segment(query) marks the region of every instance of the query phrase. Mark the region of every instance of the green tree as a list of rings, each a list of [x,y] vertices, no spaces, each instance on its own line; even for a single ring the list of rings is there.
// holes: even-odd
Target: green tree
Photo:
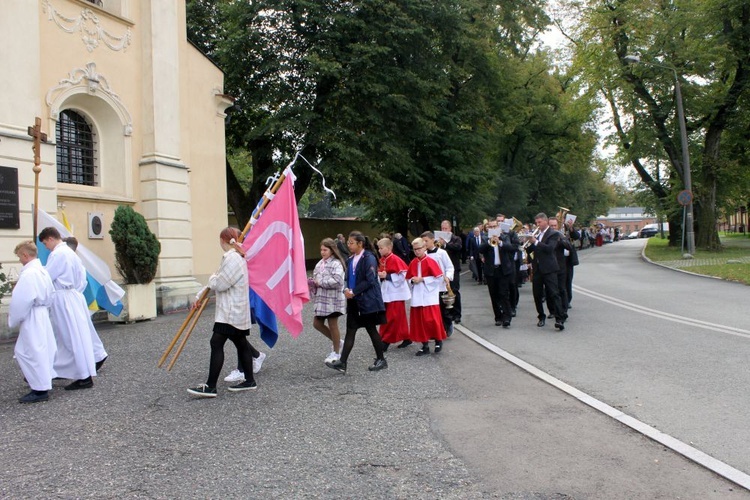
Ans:
[[[242,224],[265,189],[265,179],[288,161],[299,147],[305,159],[318,165],[338,194],[336,204],[364,205],[374,220],[405,233],[409,222],[425,228],[446,217],[473,222],[488,209],[506,202],[494,200],[499,182],[506,191],[513,180],[528,189],[514,197],[519,207],[528,207],[529,200],[552,211],[566,198],[588,206],[606,198],[603,177],[591,158],[595,137],[586,124],[590,105],[576,100],[576,92],[564,76],[553,75],[547,57],[534,57],[533,41],[547,23],[541,0],[527,2],[505,1],[360,0],[353,2],[274,0],[251,2],[232,0],[192,0],[188,2],[189,31],[195,42],[226,71],[226,92],[237,98],[228,129],[228,140],[234,151],[248,151],[243,160],[235,154],[228,164],[229,202]],[[310,184],[311,170],[302,166],[297,170],[296,196],[301,199]],[[243,176],[237,161],[251,162]],[[512,141],[523,143],[509,154]],[[241,185],[249,177],[251,187]]]
[[[750,5],[740,0],[688,0],[658,3],[642,0],[622,0],[584,2],[578,16],[583,21],[576,35],[576,65],[592,90],[599,91],[611,107],[622,158],[634,166],[642,180],[664,204],[672,203],[677,191],[683,188],[684,167],[681,152],[679,129],[676,117],[675,77],[679,79],[685,103],[696,212],[696,245],[713,250],[720,246],[716,229],[717,206],[724,204],[720,197],[731,191],[726,184],[737,180],[725,174],[734,162],[726,155],[727,142],[738,136],[731,129],[739,124],[750,82]],[[672,172],[666,184],[657,182],[644,166],[646,160],[663,160],[669,163]],[[638,53],[644,64],[630,65],[627,56]],[[676,215],[670,221],[673,236],[681,222]]]

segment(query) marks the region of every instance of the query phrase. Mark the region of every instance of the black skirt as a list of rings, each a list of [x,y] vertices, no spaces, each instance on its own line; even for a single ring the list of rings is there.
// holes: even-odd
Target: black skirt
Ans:
[[[248,336],[250,331],[249,329],[244,330],[240,330],[233,326],[225,323],[215,322],[213,329],[213,333],[223,335],[227,337]]]
[[[385,324],[387,321],[385,311],[373,312],[375,313],[360,314],[359,308],[356,299],[347,299],[347,319],[346,324],[347,330],[370,327]]]
[[[342,316],[343,314],[339,312],[334,312],[330,314],[325,316],[317,316],[316,314],[315,318],[323,320],[332,318],[336,318]]]

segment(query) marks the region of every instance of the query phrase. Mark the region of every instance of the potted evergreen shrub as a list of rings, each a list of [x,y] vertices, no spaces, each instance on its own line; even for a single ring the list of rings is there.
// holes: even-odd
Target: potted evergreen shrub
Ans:
[[[159,241],[149,228],[143,216],[129,206],[121,205],[116,209],[109,233],[115,246],[115,267],[124,279],[124,287],[126,294],[123,300],[123,310],[120,316],[110,316],[110,321],[127,322],[156,318],[157,314],[156,292],[153,280],[156,274],[161,246]]]

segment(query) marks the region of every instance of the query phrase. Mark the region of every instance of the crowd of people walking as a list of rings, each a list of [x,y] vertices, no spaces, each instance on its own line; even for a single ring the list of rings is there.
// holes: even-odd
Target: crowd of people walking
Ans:
[[[314,310],[313,328],[327,338],[331,351],[323,360],[326,366],[345,374],[358,331],[364,328],[375,352],[370,372],[389,368],[385,354],[394,343],[399,350],[417,344],[416,357],[442,353],[443,343],[462,320],[461,269],[467,263],[474,283],[488,287],[489,308],[496,326],[509,329],[517,313],[521,286],[531,281],[538,327],[545,327],[547,319],[554,319],[555,330],[563,332],[572,304],[572,282],[581,242],[590,236],[563,218],[538,213],[533,224],[525,225],[514,219],[508,220],[501,214],[474,227],[468,235],[454,233],[451,221],[443,220],[438,231],[426,231],[410,241],[400,233],[380,235],[374,243],[359,230],[320,241],[320,258],[308,282]],[[55,228],[44,228],[39,239],[52,252],[45,267],[40,264],[34,242],[22,242],[15,250],[23,267],[12,297],[9,319],[10,327],[21,327],[14,354],[32,390],[20,402],[46,401],[54,377],[71,379],[65,390],[87,389],[108,356],[90,320],[83,292],[86,286],[86,271],[74,251],[75,241],[63,242]],[[253,375],[258,373],[266,356],[248,342],[251,320],[248,292],[248,272],[237,229],[229,227],[220,232],[219,243],[224,253],[219,269],[210,277],[207,288],[217,296],[207,382],[187,389],[194,396],[211,398],[217,396],[217,383],[224,364],[224,346],[229,339],[237,349],[238,365],[225,379],[234,393],[258,388]],[[340,329],[339,318],[346,315],[344,333]]]

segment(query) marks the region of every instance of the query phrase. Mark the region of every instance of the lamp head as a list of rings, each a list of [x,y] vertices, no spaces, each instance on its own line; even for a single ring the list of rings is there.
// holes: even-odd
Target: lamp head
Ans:
[[[636,53],[637,54],[633,54],[625,55],[623,58],[624,61],[630,64],[637,64],[641,62],[641,60],[640,55]]]

